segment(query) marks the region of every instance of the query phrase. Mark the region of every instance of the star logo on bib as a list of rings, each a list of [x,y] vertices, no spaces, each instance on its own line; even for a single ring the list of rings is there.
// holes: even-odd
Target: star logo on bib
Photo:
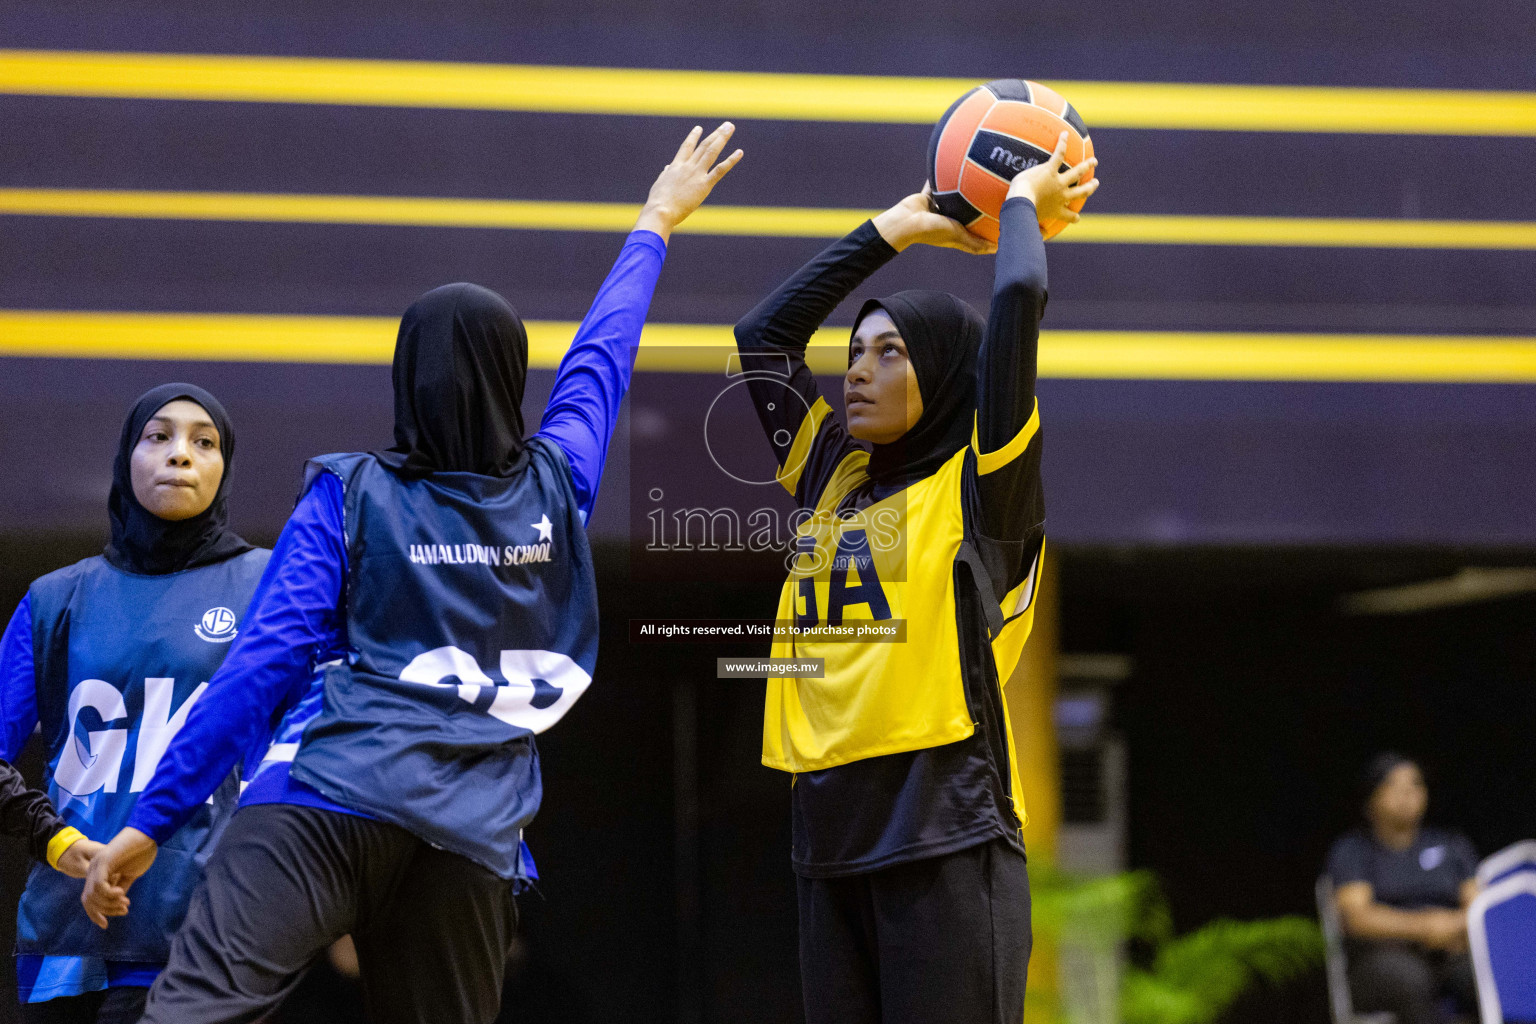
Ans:
[[[542,514],[541,518],[538,522],[530,524],[530,527],[536,529],[539,533],[539,542],[548,542],[552,540],[552,524],[546,514]]]

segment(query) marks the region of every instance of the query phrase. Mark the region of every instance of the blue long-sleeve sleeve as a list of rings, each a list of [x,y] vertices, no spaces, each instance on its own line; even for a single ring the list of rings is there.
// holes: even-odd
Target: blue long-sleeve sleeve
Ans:
[[[341,481],[329,474],[318,474],[299,502],[279,538],[229,654],[163,756],[154,777],[138,801],[128,824],[162,843],[184,823],[271,724],[274,713],[295,701],[311,678],[314,664],[336,656],[345,648],[343,600],[347,565]]]
[[[561,362],[538,435],[549,438],[562,448],[570,465],[574,488],[582,514],[590,517],[622,400],[627,391],[645,317],[666,256],[666,243],[652,231],[632,231]]]
[[[0,639],[0,759],[10,763],[16,759],[38,722],[30,597],[28,593],[17,607]]]

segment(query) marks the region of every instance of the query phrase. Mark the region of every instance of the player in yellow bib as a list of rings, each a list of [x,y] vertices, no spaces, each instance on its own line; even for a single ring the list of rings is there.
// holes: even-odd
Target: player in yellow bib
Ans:
[[[1003,206],[989,319],[948,293],[909,290],[863,304],[854,327],[842,389],[846,426],[832,413],[803,357],[810,335],[864,280],[909,245],[923,243],[985,254],[994,246],[931,210],[927,194],[912,195],[823,251],[741,321],[735,332],[753,399],[779,464],[778,479],[795,497],[804,521],[776,616],[809,632],[774,644],[775,657],[824,658],[825,676],[768,679],[762,762],[792,773],[792,862],[798,877],[801,969],[807,1024],[1019,1023],[1031,940],[1022,806],[1003,690],[1031,628],[1044,539],[1040,423],[1035,397],[1038,326],[1046,301],[1046,263],[1039,221],[1076,218],[1066,203],[1093,192],[1098,182],[1078,183],[1092,161],[1060,172],[1065,137],[1051,160],[1016,176]],[[862,626],[869,640],[837,635]]]

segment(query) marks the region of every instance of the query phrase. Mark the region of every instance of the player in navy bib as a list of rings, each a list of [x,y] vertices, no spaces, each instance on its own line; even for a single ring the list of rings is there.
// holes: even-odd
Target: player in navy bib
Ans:
[[[153,389],[137,401],[123,428],[109,502],[113,535],[105,552],[35,580],[0,640],[0,758],[13,759],[36,726],[46,747],[45,787],[64,822],[94,840],[107,840],[128,822],[163,753],[195,707],[210,700],[207,687],[243,626],[246,609],[270,553],[250,545],[226,527],[226,498],[235,446],[230,417],[212,395],[188,384],[170,384]],[[24,1021],[137,1021],[149,986],[168,961],[171,937],[181,923],[216,838],[235,810],[238,783],[228,763],[198,780],[204,796],[165,838],[163,853],[140,881],[132,911],[105,931],[95,928],[80,905],[81,883],[35,862],[18,908],[17,947],[18,990]]]
[[[282,1001],[317,954],[344,934],[356,941],[368,1014],[374,1022],[489,1022],[498,1014],[506,958],[516,921],[514,894],[531,867],[520,833],[538,810],[543,790],[535,735],[555,724],[586,691],[596,667],[598,628],[595,583],[584,531],[671,229],[701,203],[741,153],[715,164],[733,129],[728,123],[702,141],[695,128],[657,180],[639,220],[561,364],[540,431],[526,437],[521,412],[528,339],[517,313],[500,296],[472,284],[449,285],[424,294],[402,318],[394,359],[395,445],[387,451],[330,455],[310,461],[299,503],[282,534],[229,659],[165,756],[124,830],[94,860],[82,901],[100,925],[123,909],[126,888],[156,860],[156,848],[207,798],[209,774],[227,769],[276,716],[281,718],[172,949],[170,963],[151,993],[143,1021],[185,1024],[256,1021]]]

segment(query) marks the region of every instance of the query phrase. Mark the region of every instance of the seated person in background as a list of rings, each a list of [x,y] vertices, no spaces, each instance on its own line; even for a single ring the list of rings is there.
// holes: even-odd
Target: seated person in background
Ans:
[[[1327,860],[1349,949],[1349,981],[1356,1009],[1363,1012],[1392,1011],[1400,1024],[1434,1024],[1443,1018],[1438,1003],[1449,994],[1466,1012],[1476,1010],[1476,991],[1468,950],[1466,908],[1476,894],[1476,853],[1462,834],[1422,826],[1429,796],[1419,765],[1398,753],[1383,753],[1371,760],[1362,779],[1366,823],[1336,840]]]

